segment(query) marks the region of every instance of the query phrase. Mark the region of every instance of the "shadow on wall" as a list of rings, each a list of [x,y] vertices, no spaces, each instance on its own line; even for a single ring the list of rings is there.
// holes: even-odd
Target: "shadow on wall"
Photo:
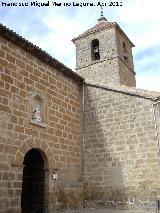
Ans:
[[[123,150],[123,146],[117,144],[118,138],[118,134],[112,126],[113,120],[113,116],[111,112],[110,107],[113,101],[113,97],[109,97],[103,100],[99,96],[98,90],[95,88],[86,87],[85,90],[85,143],[84,147],[85,177],[85,205],[89,207],[116,208],[127,208],[128,197],[125,196],[124,183],[124,177],[128,175],[127,169],[121,167],[123,166],[120,160],[119,152]],[[129,201],[132,202],[132,200]]]
[[[116,208],[150,208],[155,206],[155,202],[157,198],[157,190],[159,187],[159,164],[157,160],[157,150],[156,133],[152,114],[148,108],[152,105],[152,101],[124,94],[118,92],[114,92],[90,86],[85,86],[85,143],[84,147],[85,177],[85,193],[86,205],[89,206]]]

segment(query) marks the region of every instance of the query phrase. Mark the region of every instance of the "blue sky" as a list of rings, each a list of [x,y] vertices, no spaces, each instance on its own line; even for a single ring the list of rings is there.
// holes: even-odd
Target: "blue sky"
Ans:
[[[71,41],[71,39],[77,36],[97,23],[97,20],[100,16],[100,7],[75,7],[71,6],[67,7],[56,7],[52,5],[52,1],[55,2],[70,3],[77,2],[81,3],[87,0],[74,0],[76,1],[66,0],[56,1],[52,0],[49,7],[8,7],[2,6],[2,2],[7,3],[17,3],[21,2],[30,4],[31,0],[0,0],[0,22],[46,51],[54,57],[74,70],[75,68],[75,49],[74,45]],[[104,7],[104,15],[108,20],[117,22],[135,45],[133,52],[137,83],[137,87],[143,89],[160,91],[160,18],[160,14],[159,10],[160,6],[160,0],[154,0],[150,1],[144,0],[121,0],[123,6],[119,7],[109,7],[109,1],[102,0],[101,3],[106,3],[107,6]],[[88,0],[89,3],[97,4],[98,0]],[[46,2],[49,0],[37,0],[37,2]]]

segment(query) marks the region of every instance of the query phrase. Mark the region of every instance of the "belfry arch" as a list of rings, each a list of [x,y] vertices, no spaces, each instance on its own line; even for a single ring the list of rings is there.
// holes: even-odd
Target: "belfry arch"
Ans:
[[[47,158],[45,154],[42,150],[34,148],[29,150],[26,154],[24,158],[23,165],[24,166],[23,171],[22,193],[21,196],[21,211],[22,213],[41,212],[45,212],[46,209],[48,209],[48,203],[47,203],[45,198],[48,194],[48,183],[49,179],[48,170],[48,162]]]
[[[91,41],[91,53],[92,61],[100,60],[99,44],[99,40],[97,39],[95,39]]]

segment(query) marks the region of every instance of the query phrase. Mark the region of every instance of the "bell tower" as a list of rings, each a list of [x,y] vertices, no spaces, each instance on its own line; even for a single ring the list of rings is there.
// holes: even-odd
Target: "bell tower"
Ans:
[[[133,61],[132,50],[133,44],[126,35],[116,22],[109,22],[106,18],[102,16],[98,21],[98,22],[95,26],[91,28],[72,40],[75,45],[76,49],[76,69],[79,74],[87,80],[95,82],[99,82],[104,83],[107,85],[116,86],[124,85],[132,87],[136,86],[135,74]]]

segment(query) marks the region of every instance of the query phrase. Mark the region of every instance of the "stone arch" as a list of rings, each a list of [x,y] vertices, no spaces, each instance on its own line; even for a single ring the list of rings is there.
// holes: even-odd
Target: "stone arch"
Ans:
[[[46,200],[46,196],[48,196],[49,192],[49,179],[48,164],[48,160],[46,155],[41,149],[37,148],[33,148],[28,151],[24,157],[23,164],[23,179],[22,184],[21,203],[21,207],[22,213],[30,212],[34,211],[35,212],[40,211],[38,212],[43,212],[48,209],[48,204],[49,206],[48,200]]]
[[[54,157],[54,153],[53,153],[51,148],[50,147],[45,141],[39,142],[35,142],[35,140],[31,138],[29,138],[20,145],[19,148],[16,153],[14,165],[22,166],[23,164],[24,157],[28,151],[34,148],[35,149],[42,150],[40,151],[44,152],[48,160],[48,168],[51,169],[55,169],[56,167],[56,163]]]
[[[27,152],[28,152],[33,149],[38,150],[41,154],[44,160],[45,159],[47,159],[47,161],[45,160],[44,171],[45,169],[45,176],[47,177],[45,180],[45,190],[44,201],[45,209],[49,208],[53,208],[51,207],[54,206],[54,203],[50,202],[50,199],[52,199],[52,193],[53,195],[55,185],[53,184],[52,180],[52,176],[54,172],[60,170],[56,167],[58,166],[55,161],[53,152],[54,152],[47,143],[47,142],[44,141],[39,143],[34,140],[34,138],[30,137],[20,145],[19,148],[16,153],[14,163],[13,161],[12,168],[12,172],[13,172],[17,173],[16,177],[19,178],[23,178],[23,174],[24,164],[23,164],[25,156],[26,156]],[[18,190],[22,192],[22,188],[20,186]],[[21,196],[19,196],[19,203],[21,203]],[[23,182],[23,180],[19,179],[17,180]],[[19,208],[21,208],[18,203]],[[21,211],[22,210],[18,211],[21,212]]]

